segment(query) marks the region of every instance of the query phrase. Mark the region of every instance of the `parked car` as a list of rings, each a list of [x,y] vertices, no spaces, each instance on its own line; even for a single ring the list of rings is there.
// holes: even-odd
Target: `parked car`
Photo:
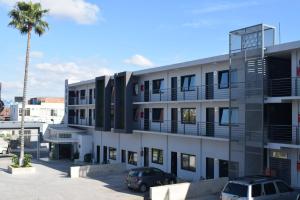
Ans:
[[[176,183],[176,176],[172,174],[168,173],[165,172],[159,169],[152,167],[145,167],[141,168],[137,168],[130,170],[126,178],[126,183],[128,187],[129,188],[138,190],[142,192],[146,192],[149,188],[149,187],[161,185],[166,184],[172,184]]]
[[[7,154],[8,152],[9,143],[2,138],[0,138],[0,154]]]
[[[279,179],[265,176],[248,176],[246,177],[242,177],[228,182],[225,186],[221,194],[220,200],[300,200],[300,196],[299,193],[289,186],[283,181]]]

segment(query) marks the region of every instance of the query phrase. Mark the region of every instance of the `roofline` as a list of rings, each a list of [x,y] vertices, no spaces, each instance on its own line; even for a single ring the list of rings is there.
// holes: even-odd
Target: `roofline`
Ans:
[[[89,79],[91,80],[87,80],[74,83],[68,84],[69,87],[76,86],[82,86],[83,85],[95,83],[95,79]]]

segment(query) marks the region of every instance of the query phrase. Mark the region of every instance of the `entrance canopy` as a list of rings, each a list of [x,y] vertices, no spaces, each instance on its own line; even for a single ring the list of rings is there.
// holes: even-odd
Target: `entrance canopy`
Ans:
[[[86,132],[85,130],[78,129],[65,126],[49,126],[44,136],[44,139],[45,141],[59,144],[74,143],[78,143],[79,141],[78,135],[79,135]]]

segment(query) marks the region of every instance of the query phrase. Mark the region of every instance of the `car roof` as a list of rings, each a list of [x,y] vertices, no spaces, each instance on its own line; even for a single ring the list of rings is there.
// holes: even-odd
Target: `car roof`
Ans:
[[[279,179],[274,177],[258,175],[254,175],[256,176],[246,176],[237,178],[231,181],[230,182],[246,184],[254,184],[267,182],[277,180],[279,181]]]

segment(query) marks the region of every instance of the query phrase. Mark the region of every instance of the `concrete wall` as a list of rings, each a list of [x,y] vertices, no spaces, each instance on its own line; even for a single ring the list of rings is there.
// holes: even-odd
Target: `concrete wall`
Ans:
[[[223,188],[229,179],[225,178],[219,178],[221,179],[209,180],[205,180],[197,182],[189,183],[182,183],[171,185],[152,187],[150,189],[150,198],[153,200],[176,200],[193,199],[191,198],[197,199],[201,199],[206,196],[218,193],[220,193]]]

